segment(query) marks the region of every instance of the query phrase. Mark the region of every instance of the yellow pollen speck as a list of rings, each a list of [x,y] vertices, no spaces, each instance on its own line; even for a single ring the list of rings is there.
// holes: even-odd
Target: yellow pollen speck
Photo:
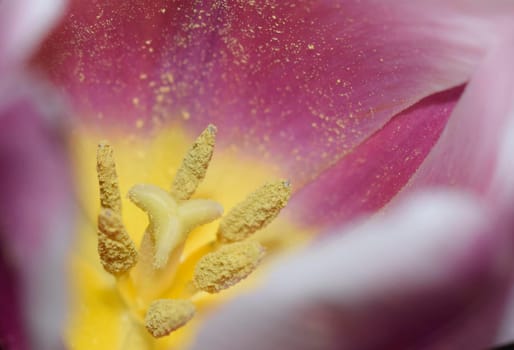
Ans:
[[[137,262],[137,252],[134,244],[127,233],[123,225],[119,216],[110,209],[102,209],[98,218],[98,250],[101,262],[105,270],[114,275],[120,275],[130,270]]]
[[[291,195],[291,187],[289,182],[284,180],[266,184],[250,195],[242,202],[237,205],[222,219],[218,233],[218,239],[222,242],[231,242],[240,241],[246,238],[258,230],[266,226],[277,216],[281,209],[285,207]]]
[[[199,136],[183,160],[182,164],[178,170],[173,182],[171,192],[174,198],[178,200],[185,200],[189,199],[204,178],[213,153],[215,143],[215,139],[217,128],[213,125],[209,125]]]
[[[314,50],[315,48],[314,44],[308,44],[308,49],[310,50]]]
[[[119,214],[121,213],[121,199],[119,189],[112,147],[107,143],[105,142],[98,145],[97,154],[97,169],[100,191],[100,200],[102,208],[108,208]]]
[[[189,120],[191,116],[189,112],[187,111],[183,111],[182,114],[182,118],[185,120]]]
[[[248,276],[254,271],[263,257],[265,252],[263,247],[256,241],[244,241],[223,246],[217,251],[206,255],[201,258],[196,265],[193,280],[197,289],[212,293],[217,293],[234,285]]]
[[[139,129],[143,127],[144,125],[144,121],[143,119],[140,119],[136,120],[136,127]]]
[[[145,327],[152,336],[156,338],[162,337],[168,335],[173,331],[185,325],[188,321],[192,319],[195,313],[195,307],[190,300],[159,299],[153,302],[148,309],[145,318]]]
[[[132,99],[133,106],[134,105],[136,106],[139,105],[139,98],[136,97]]]
[[[162,79],[166,81],[171,84],[174,82],[174,77],[172,73],[170,72],[168,72],[162,75]]]

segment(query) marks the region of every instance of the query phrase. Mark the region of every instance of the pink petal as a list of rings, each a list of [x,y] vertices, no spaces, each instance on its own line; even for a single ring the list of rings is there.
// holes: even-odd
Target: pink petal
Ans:
[[[292,211],[305,222],[320,227],[332,224],[341,225],[357,216],[376,211],[389,202],[414,174],[439,137],[463,89],[459,87],[428,97],[396,116],[380,130],[357,147],[334,166],[326,171],[296,194],[293,202]]]
[[[511,182],[514,172],[512,168],[503,175],[503,179],[494,182],[495,177],[502,176],[498,173],[500,150],[511,136],[506,137],[506,133],[512,125],[514,116],[514,72],[511,67],[514,59],[514,47],[510,41],[500,45],[492,51],[471,80],[448,122],[446,127],[439,140],[409,184],[411,188],[439,185],[450,185],[460,188],[471,190],[481,195],[488,196],[494,201],[500,196],[505,196],[504,186],[511,188],[510,192],[511,200],[514,204],[514,193]],[[504,167],[508,168],[508,163],[504,163]]]
[[[154,120],[184,124],[188,127],[199,129],[210,123],[218,124],[222,141],[227,145],[234,144],[248,151],[271,157],[286,168],[294,183],[300,186],[340,159],[384,125],[392,116],[426,96],[465,82],[483,53],[497,36],[496,17],[478,17],[423,3],[404,1],[389,3],[371,0],[331,1],[224,2],[156,1],[107,1],[93,3],[75,0],[65,22],[47,43],[35,62],[72,96],[75,107],[83,118],[117,120],[124,126],[135,125],[137,119],[144,119],[149,129],[161,125]],[[513,14],[512,6],[503,15]]]
[[[431,194],[419,195],[401,204],[386,215],[358,225],[343,235],[334,235],[292,258],[284,259],[279,269],[272,274],[263,288],[236,300],[212,315],[199,335],[195,349],[267,349],[363,349],[483,349],[491,344],[498,324],[508,285],[511,279],[512,264],[510,227],[497,224],[495,215],[474,198],[457,193],[433,192]]]
[[[2,316],[3,322],[13,320],[12,324],[2,324],[1,331],[10,333],[1,335],[9,349],[57,349],[60,343],[65,311],[67,276],[67,253],[72,235],[72,217],[73,209],[71,197],[72,191],[67,158],[65,152],[65,139],[56,117],[62,116],[62,112],[54,108],[57,102],[45,87],[32,80],[15,80],[7,78],[0,83],[0,191],[0,215],[1,269],[6,271],[11,277],[9,281],[2,281],[0,288],[1,301],[14,303],[3,307],[10,308],[10,314]]]
[[[514,133],[514,72],[511,67],[514,56],[514,48],[510,41],[500,45],[486,60],[471,81],[450,119],[446,128],[439,141],[409,185],[409,189],[432,185],[450,185],[471,190],[485,197],[504,220],[514,223],[513,209],[514,205],[514,160],[512,156]],[[496,343],[501,344],[514,340],[514,293],[511,293],[502,324],[500,328]]]
[[[36,50],[41,42],[55,24],[64,10],[66,0],[39,0],[35,1],[27,0],[5,0],[0,2],[0,71],[21,63],[29,59],[30,55]]]

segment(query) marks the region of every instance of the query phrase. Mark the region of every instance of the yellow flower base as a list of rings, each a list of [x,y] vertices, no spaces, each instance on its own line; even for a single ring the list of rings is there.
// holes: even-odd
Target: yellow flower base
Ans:
[[[96,157],[97,143],[107,139],[114,149],[119,183],[122,194],[122,215],[124,224],[133,241],[139,246],[148,223],[147,215],[131,203],[125,195],[134,184],[146,183],[169,189],[184,156],[195,139],[195,135],[190,135],[180,128],[169,128],[150,135],[128,135],[111,130],[102,132],[85,126],[74,131],[71,141],[76,174],[78,193],[82,207],[75,252],[71,258],[70,271],[72,290],[72,307],[65,341],[70,349],[185,349],[194,337],[195,333],[205,316],[223,302],[255,286],[270,267],[275,252],[297,246],[307,241],[309,234],[306,229],[294,224],[283,212],[274,222],[253,236],[265,246],[270,254],[259,269],[250,277],[233,287],[218,294],[196,293],[192,299],[197,309],[196,316],[185,326],[162,338],[153,338],[146,330],[143,323],[132,314],[118,291],[115,278],[103,269],[97,252],[97,218],[100,208],[96,167]],[[278,168],[241,154],[234,146],[223,149],[217,147],[205,178],[192,198],[207,198],[216,200],[228,211],[247,196],[268,181],[283,177]],[[219,221],[196,228],[187,239],[173,286],[165,296],[175,298],[183,295],[192,281],[190,272],[195,268],[184,263],[187,257],[196,252],[205,250],[206,244],[215,240]]]

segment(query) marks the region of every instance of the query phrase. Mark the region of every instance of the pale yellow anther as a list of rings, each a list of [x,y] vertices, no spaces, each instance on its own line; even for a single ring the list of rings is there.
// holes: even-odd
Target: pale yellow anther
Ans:
[[[263,228],[271,222],[287,204],[291,194],[291,187],[288,181],[283,180],[266,184],[251,194],[242,202],[236,205],[222,220],[217,235],[220,242],[234,242],[244,240],[259,229]]]
[[[98,250],[102,264],[105,270],[114,275],[120,275],[130,270],[137,263],[137,252],[134,244],[127,233],[118,214],[110,209],[102,209],[98,218]]]
[[[145,326],[148,331],[153,337],[157,338],[169,335],[173,331],[185,325],[195,314],[195,305],[189,300],[160,299],[153,302],[148,309],[145,318]]]
[[[245,241],[222,246],[219,250],[204,256],[199,260],[195,268],[193,280],[197,289],[212,293],[217,293],[234,285],[248,276],[255,270],[265,253],[264,248],[256,241]]]
[[[112,147],[106,142],[98,144],[97,153],[97,169],[100,191],[100,200],[102,208],[108,208],[121,215],[121,199],[115,165]]]
[[[189,199],[205,176],[207,169],[213,153],[215,142],[216,132],[217,130],[215,126],[210,124],[200,135],[195,142],[184,158],[181,165],[178,170],[173,182],[171,192],[172,196],[178,200],[185,200]]]
[[[153,238],[155,251],[154,258],[154,267],[160,269],[165,266],[171,253],[176,248],[184,242],[189,232],[194,228],[212,221],[220,217],[223,212],[223,208],[219,203],[209,200],[191,200],[178,203],[175,200],[170,194],[157,186],[140,184],[133,187],[129,192],[129,198],[140,208],[148,214],[150,223],[148,229]]]

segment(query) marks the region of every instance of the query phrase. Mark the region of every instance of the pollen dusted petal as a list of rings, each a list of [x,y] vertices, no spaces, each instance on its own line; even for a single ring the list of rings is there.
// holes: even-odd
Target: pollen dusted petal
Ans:
[[[153,337],[157,338],[169,335],[173,331],[185,325],[195,314],[195,305],[189,300],[160,299],[153,302],[148,309],[145,318],[145,326],[148,331]]]
[[[120,275],[130,270],[137,263],[137,252],[134,244],[127,233],[118,214],[110,209],[102,209],[98,218],[98,250],[102,264],[105,270],[114,275]]]
[[[259,229],[263,228],[271,222],[287,204],[291,194],[291,187],[289,181],[283,180],[266,184],[251,194],[242,202],[237,205],[222,219],[217,236],[219,241],[224,242],[234,242],[244,240]]]
[[[116,213],[121,214],[121,199],[118,182],[118,178],[116,172],[113,151],[110,145],[106,142],[103,142],[98,145],[97,154],[97,171],[100,190],[100,199],[102,207],[111,209]]]
[[[199,136],[183,160],[182,164],[178,170],[173,182],[171,192],[174,198],[178,200],[185,200],[189,199],[204,178],[213,153],[217,129],[214,125],[210,124]]]
[[[255,270],[265,253],[264,248],[256,241],[247,241],[230,244],[222,247],[217,251],[206,255],[201,258],[196,266],[193,279],[197,289],[212,293],[217,293],[234,285],[248,276]]]

